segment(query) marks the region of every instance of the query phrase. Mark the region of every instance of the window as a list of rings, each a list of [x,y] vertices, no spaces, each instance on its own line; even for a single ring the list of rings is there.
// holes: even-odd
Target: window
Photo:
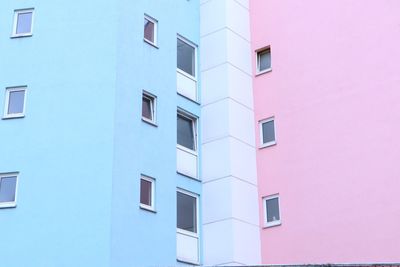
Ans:
[[[198,221],[197,223],[198,215],[198,200],[198,196],[188,192],[182,190],[177,190],[177,229],[197,234],[198,230]]]
[[[30,36],[32,35],[33,23],[33,16],[34,10],[32,9],[26,9],[22,10],[15,10],[14,13],[14,20],[12,37],[19,37]]]
[[[153,95],[147,92],[143,92],[142,99],[142,118],[143,120],[152,124],[155,124],[156,122],[156,97]]]
[[[195,77],[196,75],[195,60],[196,54],[196,47],[188,42],[179,37],[178,36],[177,43],[177,68],[185,73],[191,75],[189,76]]]
[[[265,213],[264,222],[264,226],[267,227],[279,225],[281,224],[280,216],[279,203],[279,196],[277,195],[274,195],[263,198],[264,208]]]
[[[155,181],[154,179],[147,176],[142,175],[140,181],[140,207],[146,209],[154,211],[155,209],[154,200],[154,196],[155,188],[154,190],[155,185]]]
[[[16,205],[16,199],[17,177],[18,173],[9,173],[7,174],[0,174],[0,208],[11,207],[15,207]]]
[[[11,88],[6,88],[5,106],[4,111],[4,118],[11,118],[24,117],[25,108],[26,88],[27,87],[15,87]]]
[[[276,144],[275,135],[275,127],[274,118],[270,118],[260,122],[261,142],[261,147],[265,147],[270,146]]]
[[[177,118],[177,144],[181,146],[191,150],[196,151],[196,141],[197,137],[196,128],[196,118],[178,111]]]
[[[269,47],[256,52],[257,53],[257,72],[258,74],[267,72],[271,70],[271,51]]]
[[[157,45],[157,20],[146,15],[145,14],[144,21],[144,40],[149,43],[155,46]]]

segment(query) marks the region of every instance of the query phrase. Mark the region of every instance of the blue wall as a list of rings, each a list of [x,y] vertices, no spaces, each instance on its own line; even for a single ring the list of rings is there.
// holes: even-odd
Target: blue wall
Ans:
[[[115,142],[113,180],[112,251],[112,266],[155,266],[176,265],[176,191],[178,187],[200,194],[202,183],[177,174],[176,169],[176,134],[177,108],[180,107],[196,115],[200,116],[200,106],[178,95],[176,91],[176,39],[178,33],[199,45],[199,2],[186,0],[140,1],[120,0],[119,5],[118,21],[117,80],[115,123]],[[139,182],[141,173],[156,178],[156,213],[139,209]],[[141,121],[141,103],[142,89],[157,96],[157,128]],[[158,20],[158,49],[143,41],[143,25],[144,13]]]
[[[0,172],[20,171],[18,190],[17,208],[0,210],[0,265],[9,267],[34,266],[109,266],[110,254],[110,240],[111,186],[113,141],[116,51],[115,31],[116,27],[116,6],[107,0],[97,0],[95,5],[90,1],[81,1],[78,6],[68,1],[0,1],[0,108],[3,113],[5,88],[9,86],[27,85],[26,117],[21,119],[0,120]],[[35,7],[33,37],[10,39],[13,20],[13,9]]]
[[[176,188],[180,187],[199,194],[202,190],[200,182],[176,174],[176,112],[178,107],[200,116],[200,106],[176,94],[176,37],[178,33],[199,45],[199,0],[150,1],[106,0],[72,2],[57,0],[53,1],[3,0],[0,4],[0,112],[4,106],[5,87],[27,85],[26,117],[19,119],[0,120],[0,173],[19,171],[17,208],[0,209],[0,265],[9,267],[34,266],[97,266],[135,266],[176,265]],[[13,9],[35,7],[33,37],[10,39],[13,20]],[[139,180],[142,173],[156,178],[156,214],[139,209]],[[143,89],[155,94],[158,101],[157,128],[141,121],[141,95]],[[145,12],[159,21],[159,48],[154,48],[143,41],[143,16]]]

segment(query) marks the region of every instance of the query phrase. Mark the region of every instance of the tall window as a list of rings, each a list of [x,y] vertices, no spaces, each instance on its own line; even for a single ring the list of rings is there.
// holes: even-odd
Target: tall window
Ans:
[[[144,20],[144,40],[149,43],[155,46],[157,45],[157,20],[154,19],[149,16],[145,15]]]
[[[32,9],[26,9],[22,10],[15,10],[14,13],[14,20],[12,37],[19,37],[30,36],[32,35],[33,23],[33,18],[34,10]]]
[[[258,74],[270,71],[271,69],[271,51],[269,47],[267,48],[266,48],[257,52],[257,72]]]
[[[17,173],[11,173],[9,174],[0,174],[0,208],[11,207],[15,207],[16,205],[16,199],[17,177]]]
[[[154,199],[155,201],[155,181],[154,179],[147,176],[142,175],[140,181],[140,207],[146,209],[155,211]]]
[[[26,87],[13,87],[11,88],[6,88],[5,106],[4,109],[4,118],[12,118],[23,117],[25,112]]]
[[[196,118],[190,116],[182,113],[178,111],[177,118],[177,144],[186,148],[192,150],[196,151],[196,140],[197,136],[196,129]]]
[[[153,95],[149,93],[145,92],[143,92],[142,99],[142,119],[147,122],[154,124],[156,123],[156,97]]]
[[[280,213],[279,202],[279,196],[277,195],[271,195],[273,196],[264,197],[263,199],[265,216],[264,217],[264,226],[267,227],[273,226],[282,224],[281,223]]]
[[[197,218],[198,214],[198,206],[197,202],[198,198],[196,195],[183,191],[179,190],[177,192],[177,227],[178,229],[194,233],[198,232]]]
[[[191,76],[195,77],[196,75],[196,71],[195,66],[196,62],[195,57],[196,59],[196,50],[195,46],[186,41],[181,38],[177,38],[177,68],[182,71]]]
[[[276,144],[275,135],[275,122],[274,118],[270,118],[259,122],[261,123],[260,124],[260,129],[261,137],[260,135],[261,143],[261,147],[265,147],[270,146]]]

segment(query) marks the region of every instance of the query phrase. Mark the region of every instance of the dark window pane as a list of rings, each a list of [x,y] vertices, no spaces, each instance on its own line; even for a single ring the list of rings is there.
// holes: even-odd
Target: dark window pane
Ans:
[[[16,183],[17,176],[11,176],[9,177],[2,177],[0,181],[0,202],[11,202],[15,201]]]
[[[140,203],[143,204],[150,206],[152,206],[152,188],[152,183],[149,181],[142,179],[141,179],[140,198]]]
[[[18,15],[16,32],[17,34],[30,33],[31,31],[32,13],[33,12],[29,12],[27,13],[19,13]]]
[[[179,192],[177,192],[177,228],[197,233],[197,217],[196,202],[196,198],[186,194]]]
[[[177,39],[177,67],[181,70],[193,76],[195,76],[195,48],[191,46],[179,39]]]
[[[270,69],[271,67],[271,54],[269,49],[264,51],[263,51],[259,53],[259,71],[264,71],[262,70]]]
[[[193,126],[193,121],[190,119],[185,117],[178,114],[177,119],[177,142],[178,144],[190,149],[193,150],[195,149],[194,137]]]
[[[143,96],[142,99],[142,117],[146,118],[150,120],[153,120],[152,107],[151,108],[152,102],[149,98]]]
[[[144,21],[144,38],[149,41],[153,43],[154,43],[154,23],[150,21],[145,18]]]
[[[279,221],[280,219],[279,209],[279,205],[278,198],[274,198],[272,199],[266,200],[267,218],[267,222]]]
[[[262,124],[262,129],[263,143],[267,143],[275,141],[274,120],[270,121],[267,122],[263,123]]]
[[[11,91],[9,94],[9,99],[8,114],[24,113],[23,112],[24,103],[25,91],[23,90],[21,91]]]

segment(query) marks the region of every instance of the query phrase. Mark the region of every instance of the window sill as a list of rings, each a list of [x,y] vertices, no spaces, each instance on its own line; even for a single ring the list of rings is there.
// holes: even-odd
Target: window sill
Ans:
[[[261,71],[257,71],[255,75],[256,77],[263,74],[268,73],[272,71],[272,68],[268,68],[268,69]]]
[[[146,123],[152,125],[150,126],[158,127],[158,125],[154,122],[150,120],[143,117],[142,116],[142,121]]]
[[[159,47],[157,46],[158,45],[144,38],[144,40],[143,38],[144,42],[148,44],[157,49],[159,49]]]
[[[182,173],[178,171],[176,173],[180,175],[195,181],[197,182],[201,182],[201,179],[197,178],[198,177],[195,177]]]
[[[16,206],[16,202],[2,202],[4,203],[0,203],[0,209],[5,208],[16,208],[17,204]]]
[[[186,99],[195,104],[200,106],[201,105],[199,101],[197,99],[193,99],[187,96],[185,96],[185,95],[178,92],[177,93],[177,94],[185,99]]]
[[[15,114],[11,115],[6,115],[2,117],[3,120],[12,119],[24,118],[26,116],[23,114]]]
[[[152,207],[142,204],[139,205],[140,209],[154,213],[157,213],[157,211]]]
[[[280,221],[269,222],[271,223],[265,223],[263,227],[263,229],[274,227],[279,226],[283,223],[279,220]]]
[[[267,148],[268,147],[274,146],[278,143],[276,141],[272,141],[272,142],[265,143],[260,146],[259,149]]]
[[[34,35],[30,33],[31,34],[26,34],[14,35],[10,36],[11,39],[20,38],[27,37],[31,37]]]
[[[196,266],[200,266],[200,263],[198,262],[192,262],[188,260],[182,259],[177,258],[177,261],[185,264],[188,264]]]
[[[194,76],[178,68],[177,67],[177,72],[190,79],[197,83],[197,78]]]

